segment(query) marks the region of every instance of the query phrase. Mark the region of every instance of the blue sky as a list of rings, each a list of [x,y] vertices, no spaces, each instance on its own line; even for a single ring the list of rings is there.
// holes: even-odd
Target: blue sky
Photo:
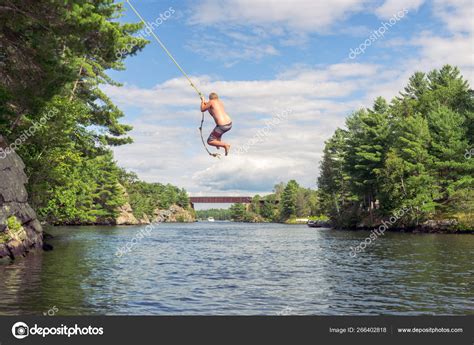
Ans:
[[[428,71],[448,63],[458,66],[472,85],[474,73],[473,6],[471,0],[339,0],[325,1],[295,0],[291,1],[259,0],[136,1],[131,2],[147,21],[161,24],[153,29],[205,94],[214,91],[219,94],[234,122],[234,128],[223,137],[233,145],[231,155],[220,160],[209,157],[203,149],[197,129],[200,121],[199,99],[179,72],[152,37],[148,36],[151,42],[142,52],[125,60],[126,70],[110,72],[111,77],[125,84],[122,88],[108,87],[103,88],[126,114],[124,121],[135,127],[131,134],[136,143],[115,149],[116,158],[121,166],[136,172],[143,179],[150,182],[172,183],[185,188],[193,195],[206,194],[250,195],[268,193],[277,182],[295,179],[305,186],[314,188],[324,143],[354,110],[371,105],[375,97],[380,95],[390,99],[405,85],[409,76],[417,70]],[[123,22],[137,22],[138,18],[126,3]],[[351,50],[359,47],[367,42],[365,52],[350,57]],[[211,118],[207,117],[205,127],[206,137],[213,127]],[[375,29],[379,32],[378,38],[370,39]],[[156,21],[160,16],[169,18]]]

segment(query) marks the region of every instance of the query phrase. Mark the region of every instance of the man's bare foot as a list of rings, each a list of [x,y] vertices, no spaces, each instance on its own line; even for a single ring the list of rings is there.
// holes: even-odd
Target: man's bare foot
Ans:
[[[227,144],[228,145],[224,146],[225,150],[225,155],[227,156],[230,150],[231,145]]]

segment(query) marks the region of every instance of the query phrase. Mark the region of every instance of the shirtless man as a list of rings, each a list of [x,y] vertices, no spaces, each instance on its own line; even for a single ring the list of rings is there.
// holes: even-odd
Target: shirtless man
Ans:
[[[209,96],[209,101],[205,102],[204,98],[201,97],[201,112],[209,111],[210,114],[214,119],[216,126],[210,135],[207,141],[208,144],[217,148],[224,147],[226,156],[228,155],[230,148],[230,144],[221,141],[221,136],[232,128],[232,121],[225,111],[223,103],[219,99],[217,93],[211,93]]]

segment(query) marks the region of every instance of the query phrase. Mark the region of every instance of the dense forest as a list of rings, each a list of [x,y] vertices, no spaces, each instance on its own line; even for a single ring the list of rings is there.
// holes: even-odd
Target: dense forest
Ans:
[[[467,154],[474,146],[474,107],[473,92],[457,68],[448,65],[439,70],[433,70],[427,74],[419,72],[413,75],[404,89],[390,104],[381,97],[376,99],[372,108],[357,111],[346,120],[346,129],[337,129],[334,134],[326,143],[318,181],[322,209],[338,227],[372,226],[406,208],[411,210],[398,220],[397,227],[414,227],[427,220],[456,219],[458,229],[474,229],[474,160]]]
[[[244,204],[235,204],[230,207],[230,216],[234,221],[255,222],[293,222],[296,218],[307,217],[315,217],[320,215],[320,210],[317,191],[301,187],[295,180],[291,180],[287,183],[279,183],[273,188],[273,193],[265,196],[255,195],[248,207]]]
[[[190,208],[189,198],[186,191],[170,184],[165,185],[158,183],[147,183],[139,180],[136,174],[123,171],[120,181],[125,188],[128,194],[128,199],[133,211],[134,216],[141,220],[145,215],[152,219],[155,209],[166,209],[173,205],[177,205],[187,209]]]
[[[175,201],[184,202],[183,192],[171,186],[148,185],[135,180],[131,181],[128,175],[119,168],[114,160],[111,147],[131,143],[132,139],[126,134],[133,128],[121,122],[123,114],[101,90],[100,85],[119,85],[107,75],[106,70],[124,70],[123,59],[142,50],[148,41],[132,36],[141,28],[141,24],[121,24],[117,20],[123,12],[122,4],[109,0],[82,1],[44,0],[25,0],[21,1],[3,1],[0,13],[0,138],[3,156],[14,150],[24,161],[29,182],[28,189],[31,205],[37,212],[40,219],[55,224],[109,223],[117,216],[117,208],[126,202],[126,188],[139,213],[149,213],[151,205],[149,198],[153,190],[162,198],[156,202],[163,206]],[[138,201],[140,193],[144,194],[143,200]]]
[[[322,217],[317,191],[301,187],[295,180],[291,180],[287,183],[280,183],[274,186],[273,193],[263,196],[255,195],[249,205],[238,203],[234,204],[228,209],[218,209],[200,210],[196,211],[197,218],[206,219],[211,216],[217,220],[230,220],[240,222],[286,222],[290,223],[297,218],[326,219],[323,215]]]
[[[196,212],[196,217],[199,219],[204,220],[210,217],[212,217],[216,220],[232,220],[232,214],[230,209],[216,209],[212,208],[214,209],[198,210]]]

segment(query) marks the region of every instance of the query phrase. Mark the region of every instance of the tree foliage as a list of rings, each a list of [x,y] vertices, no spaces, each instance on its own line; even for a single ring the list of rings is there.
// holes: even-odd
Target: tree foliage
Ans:
[[[231,218],[236,221],[255,222],[285,222],[292,218],[303,217],[301,218],[320,216],[321,210],[318,193],[317,191],[301,187],[295,180],[291,180],[287,183],[280,182],[274,186],[274,193],[263,196],[255,195],[247,208],[244,204],[235,204],[230,207]]]
[[[127,201],[124,183],[130,189],[129,193],[138,213],[149,214],[151,206],[157,205],[165,207],[172,203],[187,205],[187,193],[170,185],[148,184],[138,181],[128,184],[122,180],[125,174],[117,165],[113,158],[111,147],[131,143],[128,133],[132,127],[121,122],[123,115],[102,90],[105,85],[120,86],[107,75],[108,70],[124,70],[123,59],[142,50],[148,41],[133,35],[141,28],[141,24],[122,23],[117,20],[122,14],[124,4],[109,0],[25,0],[21,1],[3,0],[0,5],[0,140],[12,143],[33,127],[37,129],[16,151],[23,159],[29,179],[28,188],[32,206],[38,211],[40,219],[59,224],[110,223],[117,217],[117,208]],[[52,113],[56,115],[45,119],[45,115]],[[158,199],[150,201],[153,196]]]
[[[338,226],[372,225],[403,207],[408,207],[414,211],[404,217],[401,223],[408,226],[416,225],[428,219],[454,217],[463,222],[466,214],[473,214],[474,160],[465,158],[465,151],[473,147],[473,119],[474,104],[473,93],[457,68],[447,65],[439,70],[434,70],[427,74],[418,72],[413,75],[404,89],[389,105],[382,98],[378,98],[371,109],[364,109],[356,112],[346,120],[346,130],[338,129],[326,143],[318,181],[322,208]],[[460,226],[470,227],[474,224],[464,224]]]
[[[212,217],[216,220],[231,220],[232,218],[232,211],[229,209],[208,209],[206,210],[197,210],[196,213],[197,218],[202,219],[206,219],[210,217]]]
[[[166,209],[173,205],[178,205],[184,208],[189,208],[190,202],[186,191],[170,184],[153,183],[149,183],[139,180],[136,174],[127,172],[122,170],[120,182],[125,188],[128,194],[129,201],[135,216],[140,219],[146,215],[152,219],[155,209]]]

